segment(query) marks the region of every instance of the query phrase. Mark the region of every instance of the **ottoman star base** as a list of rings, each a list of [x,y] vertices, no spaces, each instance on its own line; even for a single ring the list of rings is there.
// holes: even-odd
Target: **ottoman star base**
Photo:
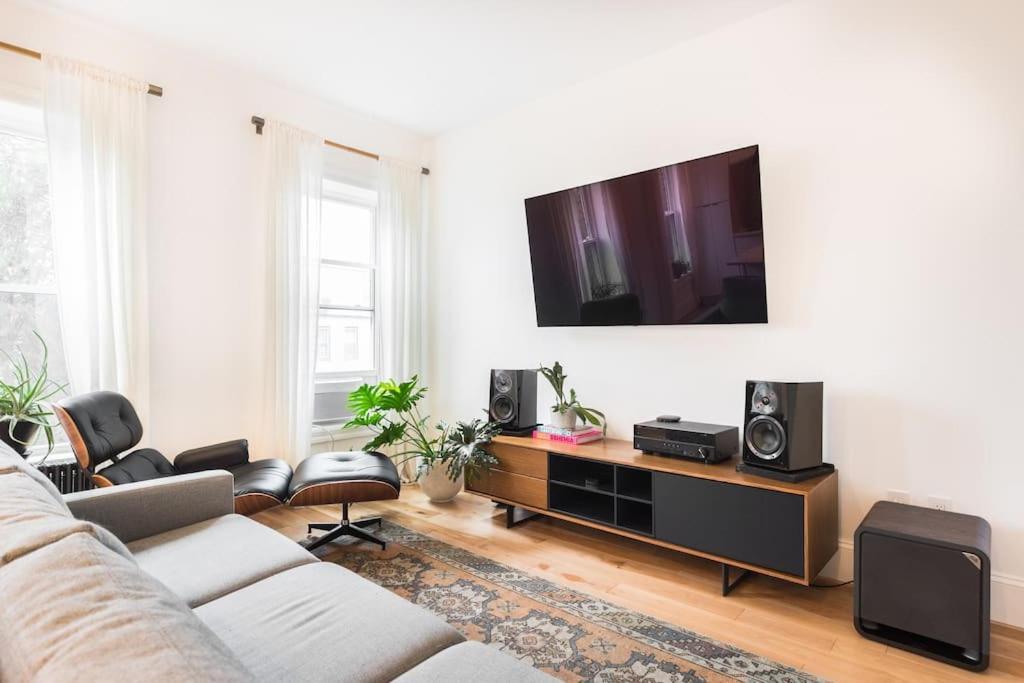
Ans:
[[[306,545],[306,549],[310,551],[343,536],[350,536],[380,545],[382,549],[386,549],[386,541],[364,530],[367,527],[377,525],[379,529],[383,520],[379,516],[350,521],[348,515],[349,504],[345,503],[342,507],[342,518],[339,524],[323,523],[312,523],[307,525],[307,531],[323,530],[328,532]]]

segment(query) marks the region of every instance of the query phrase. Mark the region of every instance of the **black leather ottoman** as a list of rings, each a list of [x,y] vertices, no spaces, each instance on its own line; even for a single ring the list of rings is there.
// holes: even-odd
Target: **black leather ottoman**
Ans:
[[[263,459],[249,462],[228,468],[234,477],[235,513],[248,515],[283,503],[288,498],[289,484],[292,473],[290,466],[281,459]]]
[[[328,532],[307,546],[309,551],[346,535],[375,543],[385,548],[386,542],[366,531],[365,527],[381,523],[380,517],[349,521],[349,504],[359,502],[398,499],[401,487],[400,478],[393,462],[382,453],[350,451],[313,454],[297,466],[291,479],[287,504],[294,507],[330,504],[341,504],[342,514],[339,524],[308,524],[308,531],[319,529]]]

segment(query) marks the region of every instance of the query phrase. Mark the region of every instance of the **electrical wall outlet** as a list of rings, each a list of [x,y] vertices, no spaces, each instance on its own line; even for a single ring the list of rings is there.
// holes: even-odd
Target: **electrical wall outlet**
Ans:
[[[910,492],[903,490],[889,490],[887,493],[887,500],[895,503],[906,504],[910,504]]]
[[[953,507],[952,500],[945,497],[932,495],[927,498],[927,506],[933,509],[945,511],[952,511]]]

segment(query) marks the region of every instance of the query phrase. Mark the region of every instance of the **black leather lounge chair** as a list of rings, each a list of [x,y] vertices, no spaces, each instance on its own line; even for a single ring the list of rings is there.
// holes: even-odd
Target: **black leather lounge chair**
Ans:
[[[222,469],[230,471],[234,477],[235,512],[247,515],[281,504],[288,498],[292,471],[288,464],[278,458],[249,462],[248,443],[242,439],[185,451],[176,456],[172,465],[158,450],[143,448],[128,452],[142,440],[142,425],[131,403],[121,394],[108,391],[99,391],[64,399],[52,407],[66,432],[79,465],[88,473],[96,486],[110,486],[206,470]],[[106,467],[96,468],[109,461]]]

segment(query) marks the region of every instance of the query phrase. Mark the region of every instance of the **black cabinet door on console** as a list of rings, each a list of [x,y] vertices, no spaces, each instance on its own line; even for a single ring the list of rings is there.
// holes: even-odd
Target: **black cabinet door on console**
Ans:
[[[654,479],[654,494],[655,534],[658,539],[735,560],[799,576],[804,574],[803,500],[799,495],[690,477],[657,472]]]

